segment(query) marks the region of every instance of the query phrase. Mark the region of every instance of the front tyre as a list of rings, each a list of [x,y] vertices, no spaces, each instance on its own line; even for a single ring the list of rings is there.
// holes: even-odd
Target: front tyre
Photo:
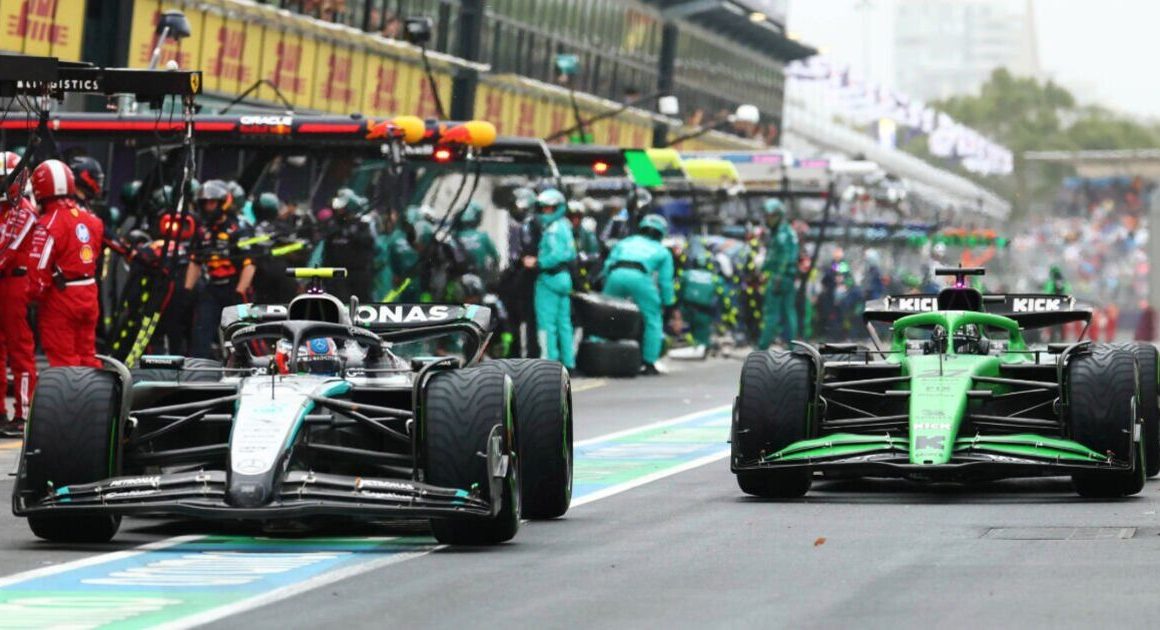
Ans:
[[[454,516],[432,519],[433,534],[440,543],[456,545],[493,545],[510,540],[518,532],[520,515],[519,463],[514,446],[516,429],[512,412],[513,394],[511,381],[497,366],[485,366],[437,373],[428,381],[423,412],[423,447],[425,451],[426,481],[437,486],[478,492],[493,505],[499,504],[498,516],[490,519],[468,516]],[[498,497],[491,494],[491,475],[486,456],[493,430],[501,426],[504,453],[508,458],[507,470]]]
[[[742,369],[740,391],[734,406],[732,445],[732,460],[734,464],[751,464],[794,443],[807,438],[809,405],[813,390],[812,365],[808,357],[785,351],[757,351],[749,354]],[[808,468],[771,468],[759,470],[744,470],[736,472],[738,484],[743,493],[764,498],[796,498],[807,493],[812,483],[812,471]]]
[[[572,493],[573,465],[573,436],[571,388],[568,374],[560,363],[539,359],[511,359],[493,362],[513,380],[520,466],[522,515],[530,519],[550,519],[559,517],[567,513]]]
[[[120,387],[118,379],[112,372],[84,367],[47,368],[40,374],[28,424],[21,486],[38,494],[71,485],[92,483],[114,476],[117,464],[116,440],[120,409]],[[120,526],[121,516],[52,514],[41,513],[28,516],[29,527],[37,537],[54,542],[75,543],[107,542],[113,538]]]
[[[1068,421],[1073,439],[1097,452],[1120,461],[1132,461],[1130,470],[1104,471],[1097,470],[1078,472],[1072,475],[1073,486],[1079,495],[1091,498],[1116,498],[1137,494],[1143,489],[1146,474],[1144,454],[1141,443],[1135,440],[1139,392],[1136,360],[1131,351],[1115,346],[1093,346],[1090,352],[1072,358],[1067,367]]]

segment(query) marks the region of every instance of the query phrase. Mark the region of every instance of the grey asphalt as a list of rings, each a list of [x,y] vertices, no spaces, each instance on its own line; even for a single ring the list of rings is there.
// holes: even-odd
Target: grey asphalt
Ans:
[[[514,628],[793,627],[1155,627],[1160,624],[1160,599],[1152,591],[1160,570],[1160,482],[1150,481],[1141,497],[1118,501],[1086,501],[1075,497],[1065,479],[999,482],[980,486],[925,487],[894,481],[821,481],[802,501],[774,502],[745,498],[737,489],[725,459],[577,508],[559,521],[527,524],[513,543],[482,551],[444,550],[395,564],[217,622],[220,628],[349,627]],[[614,382],[576,394],[577,440],[728,403],[734,392],[740,362],[709,362],[660,379]],[[125,546],[103,546],[81,551],[57,549],[33,542],[22,522],[0,515],[0,575]],[[132,544],[184,532],[181,527],[130,520],[118,542]]]

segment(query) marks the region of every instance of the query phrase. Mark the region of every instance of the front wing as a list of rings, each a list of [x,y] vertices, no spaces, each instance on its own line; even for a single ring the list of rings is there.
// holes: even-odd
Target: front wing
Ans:
[[[955,442],[954,453],[950,461],[943,464],[914,464],[910,458],[908,440],[901,437],[836,434],[800,442],[760,459],[747,461],[733,460],[731,467],[734,472],[797,468],[837,472],[860,476],[893,477],[935,481],[962,481],[1022,477],[1057,476],[1082,471],[1124,472],[1132,469],[1132,462],[1106,457],[1072,441],[1031,435],[1020,435],[961,438]]]
[[[320,516],[339,516],[356,518],[495,517],[502,507],[481,497],[478,490],[445,488],[410,480],[355,477],[299,471],[288,472],[283,478],[276,498],[264,506],[243,508],[231,505],[226,500],[227,474],[223,471],[200,471],[182,473],[110,478],[99,482],[57,488],[39,501],[26,501],[18,492],[14,497],[15,515],[102,513],[118,515],[164,514],[213,519],[266,520]],[[491,496],[499,496],[501,479],[493,478]],[[509,463],[496,461],[495,465],[501,467]]]

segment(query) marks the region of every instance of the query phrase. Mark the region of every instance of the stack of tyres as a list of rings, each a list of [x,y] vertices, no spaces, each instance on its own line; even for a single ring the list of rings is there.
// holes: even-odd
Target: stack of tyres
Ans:
[[[630,301],[595,293],[578,293],[573,296],[574,320],[582,333],[582,340],[577,357],[577,368],[587,376],[634,377],[639,373],[642,360],[639,342],[643,325],[639,308]]]

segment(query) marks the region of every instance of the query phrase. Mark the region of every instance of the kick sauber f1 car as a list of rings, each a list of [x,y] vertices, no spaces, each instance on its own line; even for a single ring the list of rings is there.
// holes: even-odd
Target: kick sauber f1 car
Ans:
[[[485,307],[423,304],[345,304],[321,290],[321,278],[344,272],[332,269],[292,270],[293,274],[314,278],[311,289],[286,305],[243,305],[223,310],[221,332],[225,363],[175,357],[146,357],[135,371],[109,359],[104,369],[58,368],[46,370],[40,380],[13,497],[14,513],[27,518],[34,535],[66,543],[111,540],[123,515],[156,514],[265,523],[325,518],[373,520],[429,518],[437,541],[452,544],[494,544],[513,538],[523,518],[554,518],[566,513],[571,498],[572,448],[571,398],[568,374],[559,363],[537,360],[478,362],[492,331],[491,311]]]
[[[891,324],[889,346],[871,350],[847,344],[812,346],[797,342],[791,351],[753,352],[745,361],[733,416],[731,467],[743,492],[765,498],[801,497],[809,490],[816,470],[832,476],[894,477],[923,482],[965,482],[1017,477],[1070,475],[1076,492],[1085,497],[1121,497],[1141,492],[1146,475],[1158,473],[1156,350],[1151,345],[1071,343],[1030,348],[1024,330],[1090,320],[1091,310],[1077,306],[1073,297],[1053,295],[984,295],[967,285],[965,276],[982,274],[982,269],[958,268],[940,272],[957,278],[936,296],[893,296],[867,305],[866,321]]]

